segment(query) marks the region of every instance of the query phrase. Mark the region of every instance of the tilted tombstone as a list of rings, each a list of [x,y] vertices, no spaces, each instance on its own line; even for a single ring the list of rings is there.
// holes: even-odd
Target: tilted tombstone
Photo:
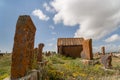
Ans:
[[[32,59],[31,61],[34,51],[33,53],[34,49],[34,41],[36,29],[30,17],[31,16],[25,15],[21,15],[20,17],[19,15],[18,21],[17,19],[16,30],[14,38],[14,42],[12,56],[11,72],[11,80],[15,80],[26,75],[27,73],[31,68],[31,66],[32,62],[31,64]]]
[[[40,62],[42,61],[42,52],[44,45],[45,44],[41,43],[38,45],[38,56],[37,61]]]
[[[106,54],[108,55],[102,55],[101,58],[101,62],[104,66],[106,68],[111,68],[112,66],[111,62],[112,64],[112,55],[110,54],[111,55]]]

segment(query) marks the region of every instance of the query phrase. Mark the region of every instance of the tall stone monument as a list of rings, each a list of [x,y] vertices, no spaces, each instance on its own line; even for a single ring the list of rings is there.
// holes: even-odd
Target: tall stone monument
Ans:
[[[42,52],[44,45],[45,44],[41,43],[38,45],[38,56],[37,61],[40,62],[42,61]]]
[[[31,68],[31,63],[32,59],[31,61],[34,51],[34,41],[36,29],[35,26],[32,21],[30,17],[31,16],[26,15],[23,15],[19,16],[19,17],[17,21],[16,28],[16,30],[14,38],[14,42],[12,56],[11,72],[11,80],[16,80],[21,77],[25,76],[27,73]]]

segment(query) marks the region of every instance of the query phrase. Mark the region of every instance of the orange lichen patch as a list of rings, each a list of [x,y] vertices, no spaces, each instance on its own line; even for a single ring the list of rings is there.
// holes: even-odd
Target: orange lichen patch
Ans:
[[[11,79],[15,79],[25,76],[26,73],[27,75],[27,72],[30,68],[31,70],[31,63],[32,65],[31,61],[33,60],[31,60],[33,56],[34,42],[35,35],[36,29],[30,17],[31,16],[25,15],[21,16],[18,18],[18,20],[16,26],[16,30],[14,38],[14,43],[12,55],[12,59],[11,72]]]

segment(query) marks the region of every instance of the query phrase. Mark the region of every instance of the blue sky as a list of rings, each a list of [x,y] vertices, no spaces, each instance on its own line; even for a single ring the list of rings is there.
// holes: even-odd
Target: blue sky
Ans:
[[[7,0],[0,0],[0,48],[1,52],[10,52],[12,51],[15,31],[17,19],[18,19],[19,15],[30,15],[37,29],[35,39],[35,47],[37,47],[39,43],[43,43],[45,44],[44,51],[50,50],[52,51],[56,51],[57,42],[57,38],[62,37],[77,37],[92,38],[93,40],[93,49],[95,52],[100,51],[100,46],[105,46],[107,51],[120,51],[120,30],[119,26],[120,22],[120,8],[119,0],[118,1],[114,1],[104,0],[107,2],[102,2],[99,0],[98,1],[94,0],[90,2],[86,0],[77,0],[73,1],[65,0],[18,0],[20,1],[12,0],[13,1]],[[96,4],[97,4],[99,5],[95,5]]]

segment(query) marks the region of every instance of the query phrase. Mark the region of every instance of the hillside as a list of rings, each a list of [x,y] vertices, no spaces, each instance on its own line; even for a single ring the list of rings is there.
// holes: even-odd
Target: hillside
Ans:
[[[10,76],[10,72],[11,60],[11,54],[7,54],[9,55],[0,56],[0,80],[2,80],[6,77]]]

